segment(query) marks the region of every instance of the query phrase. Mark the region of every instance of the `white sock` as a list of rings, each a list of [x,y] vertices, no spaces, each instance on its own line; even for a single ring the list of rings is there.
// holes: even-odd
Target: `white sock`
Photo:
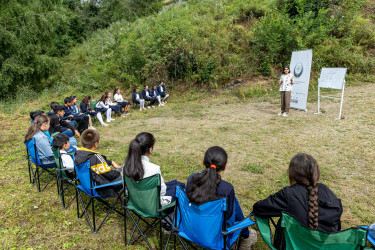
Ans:
[[[98,112],[96,116],[97,116],[97,118],[102,126],[104,123],[101,113],[102,112]]]
[[[112,110],[110,107],[106,112],[106,114],[107,120],[111,120],[111,114]]]

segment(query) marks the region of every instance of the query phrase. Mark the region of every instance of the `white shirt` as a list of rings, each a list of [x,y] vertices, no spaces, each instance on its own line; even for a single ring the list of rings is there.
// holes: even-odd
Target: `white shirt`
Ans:
[[[294,78],[294,76],[290,73],[286,75],[284,74],[281,75],[280,80],[281,85],[280,87],[280,91],[290,91],[292,90],[292,86],[291,82]],[[282,80],[282,84],[281,82]]]
[[[146,178],[152,176],[156,174],[159,174],[161,179],[160,201],[162,206],[164,206],[170,204],[171,202],[172,197],[170,196],[165,196],[166,192],[166,188],[167,188],[164,182],[162,175],[161,176],[160,166],[154,164],[150,162],[148,157],[144,155],[142,157],[142,163],[144,171],[144,175],[143,178]]]
[[[74,163],[72,157],[70,155],[69,156],[65,150],[60,150],[60,153],[63,167],[62,165],[62,167],[68,170],[70,171],[68,172],[73,172],[74,168]]]
[[[109,106],[110,105],[105,105],[105,103],[101,101],[97,103],[96,108],[107,108],[108,110]]]
[[[124,100],[121,94],[117,94],[117,92],[114,96],[114,100],[117,102],[122,102]]]

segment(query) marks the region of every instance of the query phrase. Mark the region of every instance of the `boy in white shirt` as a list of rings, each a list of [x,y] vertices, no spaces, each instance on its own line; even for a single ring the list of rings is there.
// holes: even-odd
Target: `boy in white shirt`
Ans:
[[[75,177],[74,170],[74,162],[72,156],[70,155],[66,152],[70,147],[69,136],[60,133],[60,134],[55,135],[53,139],[52,146],[60,149],[60,155],[62,162],[62,167],[68,171],[64,171],[68,177],[73,178]]]

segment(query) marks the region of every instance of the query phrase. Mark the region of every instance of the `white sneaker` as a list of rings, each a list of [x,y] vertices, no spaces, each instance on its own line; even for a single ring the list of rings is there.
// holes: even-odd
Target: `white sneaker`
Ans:
[[[146,108],[150,109],[152,107],[149,106]]]
[[[277,114],[279,115],[277,116],[280,116],[284,113],[281,112]]]
[[[92,126],[89,126],[88,129],[92,129],[96,130],[96,128]]]
[[[152,106],[150,107],[154,108],[156,107]]]
[[[287,113],[283,113],[282,117],[283,116],[285,117],[289,115]]]
[[[159,104],[159,107],[164,106],[164,104]]]
[[[126,115],[124,114],[122,114],[121,117],[126,117]]]
[[[111,121],[114,121],[116,119],[111,118]]]
[[[143,107],[143,110],[145,110],[147,109]]]
[[[110,120],[106,120],[107,123],[110,123],[112,121]]]
[[[110,126],[108,125],[110,124],[104,123],[100,125],[107,127],[105,126]]]
[[[143,111],[142,107],[141,109],[140,107],[140,111]]]
[[[163,102],[160,104],[165,105],[165,102]]]

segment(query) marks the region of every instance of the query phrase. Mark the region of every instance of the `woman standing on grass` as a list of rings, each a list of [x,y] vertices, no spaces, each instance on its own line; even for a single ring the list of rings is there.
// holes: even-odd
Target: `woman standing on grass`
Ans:
[[[34,138],[35,142],[35,143],[40,161],[45,165],[55,164],[55,161],[54,156],[52,151],[49,137],[44,133],[44,132],[49,130],[50,124],[49,118],[44,114],[37,116],[34,121],[29,128],[25,137],[25,142],[27,142]]]
[[[288,171],[290,186],[285,187],[275,194],[254,204],[253,209],[254,214],[259,217],[280,217],[283,211],[297,219],[303,226],[329,233],[333,232],[337,232],[341,230],[341,224],[340,220],[343,209],[342,208],[341,202],[327,186],[318,182],[320,177],[320,173],[319,166],[314,158],[307,154],[299,153],[294,156],[290,162]],[[274,246],[278,249],[285,249],[285,243],[279,219],[276,229],[274,242]]]
[[[291,94],[294,76],[290,74],[290,70],[288,66],[284,66],[283,73],[280,78],[280,84],[281,108],[281,112],[277,115],[288,116],[289,111],[290,107]]]

